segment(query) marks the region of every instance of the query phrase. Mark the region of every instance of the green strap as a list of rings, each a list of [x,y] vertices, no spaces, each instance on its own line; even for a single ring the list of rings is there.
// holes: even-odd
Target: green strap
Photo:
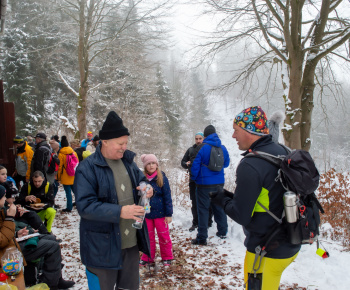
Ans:
[[[48,181],[45,187],[45,194],[49,193],[48,192],[50,183]],[[28,184],[28,195],[30,195],[31,190],[31,186],[29,182]]]

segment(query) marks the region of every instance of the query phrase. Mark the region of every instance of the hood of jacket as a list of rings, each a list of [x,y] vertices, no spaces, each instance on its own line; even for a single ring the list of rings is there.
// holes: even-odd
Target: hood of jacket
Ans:
[[[43,140],[45,141],[41,141],[40,143],[36,144],[36,149],[37,149],[44,146],[48,148],[50,148],[50,147],[47,142],[48,141]]]
[[[72,154],[74,151],[71,147],[67,146],[69,147],[65,147],[61,148],[59,152],[66,155]]]
[[[27,146],[30,146],[26,144],[28,143],[25,141],[23,145],[21,147],[17,147],[17,153],[22,153],[26,151]]]
[[[272,139],[272,135],[265,135],[260,138],[253,143],[248,150],[241,154],[243,157],[252,151],[259,151],[261,148],[271,144],[274,143]]]
[[[211,134],[204,139],[203,144],[209,144],[213,146],[220,147],[221,145],[221,141],[216,133],[212,133],[214,134]]]

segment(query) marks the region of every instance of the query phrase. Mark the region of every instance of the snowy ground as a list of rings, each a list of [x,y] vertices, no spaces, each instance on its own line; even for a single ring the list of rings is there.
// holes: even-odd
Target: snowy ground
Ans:
[[[155,270],[145,268],[141,272],[142,289],[243,289],[243,263],[245,251],[243,244],[244,235],[240,226],[229,219],[229,231],[227,240],[221,240],[215,236],[216,230],[216,223],[209,231],[208,246],[192,246],[190,240],[195,237],[195,232],[191,233],[187,230],[191,224],[190,208],[177,205],[174,209],[173,223],[171,225],[171,231],[175,260],[173,265],[166,269],[159,265]],[[347,266],[350,259],[350,253],[344,252],[341,246],[334,243],[323,241],[324,245],[330,253],[330,258],[324,260],[315,254],[316,246],[303,246],[301,251],[295,262],[284,272],[281,282],[281,289],[318,289],[322,290],[337,289],[348,289],[350,284],[350,277]],[[75,208],[70,214],[57,212],[53,232],[64,241],[61,243],[63,260],[66,266],[63,273],[64,277],[75,281],[76,285],[73,289],[88,290],[84,266],[80,263],[79,244],[79,216]],[[57,196],[58,204],[65,208],[65,195],[62,187]]]

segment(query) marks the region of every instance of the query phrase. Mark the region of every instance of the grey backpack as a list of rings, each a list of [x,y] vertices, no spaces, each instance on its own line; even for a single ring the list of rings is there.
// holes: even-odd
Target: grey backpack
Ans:
[[[209,144],[207,144],[211,146],[211,150],[209,164],[207,165],[204,164],[202,165],[206,166],[209,170],[218,172],[222,170],[224,166],[224,156],[223,151],[221,147],[217,147]]]
[[[17,156],[16,159],[16,169],[18,174],[22,176],[26,176],[27,170],[28,169],[27,160],[26,156],[23,157],[25,158],[24,160],[19,156]]]

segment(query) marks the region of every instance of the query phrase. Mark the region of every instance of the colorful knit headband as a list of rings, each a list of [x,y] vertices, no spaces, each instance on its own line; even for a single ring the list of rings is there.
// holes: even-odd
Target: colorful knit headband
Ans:
[[[260,106],[254,106],[246,109],[245,109],[235,117],[234,123],[241,127],[243,129],[250,133],[261,136],[269,134],[268,124],[266,115],[265,113]]]

